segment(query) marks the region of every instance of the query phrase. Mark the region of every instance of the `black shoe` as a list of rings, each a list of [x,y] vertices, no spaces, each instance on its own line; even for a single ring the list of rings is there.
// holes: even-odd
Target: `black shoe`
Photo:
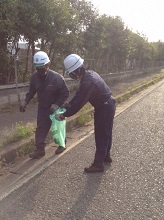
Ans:
[[[104,167],[99,165],[97,165],[93,163],[90,167],[84,169],[85,172],[88,173],[102,172],[104,172]]]
[[[55,152],[55,154],[59,154],[63,152],[66,148],[66,147],[59,146]]]
[[[29,155],[30,158],[35,159],[40,159],[40,158],[45,156],[45,149],[41,149],[41,150],[38,149],[36,150]]]
[[[111,163],[112,163],[112,159],[110,155],[109,154],[107,155],[106,156],[104,160],[104,162]]]

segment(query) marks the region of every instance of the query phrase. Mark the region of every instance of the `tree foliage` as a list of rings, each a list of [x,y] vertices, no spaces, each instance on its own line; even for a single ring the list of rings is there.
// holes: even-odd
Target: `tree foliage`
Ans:
[[[35,44],[39,42],[40,49],[47,52],[51,59],[51,67],[54,68],[61,69],[63,65],[63,59],[70,53],[77,53],[95,61],[95,67],[99,70],[100,68],[108,71],[120,71],[125,69],[129,62],[131,66],[139,61],[142,68],[145,61],[164,61],[164,44],[160,42],[149,43],[146,37],[139,33],[134,33],[126,27],[124,23],[120,17],[114,17],[99,14],[90,1],[86,0],[11,0],[0,0],[0,49],[1,57],[0,84],[5,84],[11,82],[14,74],[13,58],[7,49],[7,43],[11,41],[16,44],[21,37],[27,42],[29,46],[27,51],[24,71],[20,73],[25,82],[26,76],[31,73],[32,57],[36,51],[35,48]]]
[[[7,44],[11,39],[15,39],[15,38],[19,39],[19,35],[15,29],[15,22],[17,18],[17,6],[18,2],[17,0],[13,0],[12,2],[9,0],[4,0],[0,1],[0,52],[1,56],[0,63],[1,68],[0,73],[0,81],[8,83],[10,78],[10,74],[11,76],[14,70],[13,67],[13,61],[9,55],[7,48]]]

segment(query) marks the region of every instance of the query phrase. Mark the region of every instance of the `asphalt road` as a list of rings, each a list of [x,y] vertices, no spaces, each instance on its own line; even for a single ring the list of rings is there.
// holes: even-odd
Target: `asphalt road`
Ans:
[[[1,201],[0,206],[0,219],[5,220],[129,220],[164,220],[164,162],[163,158],[164,152],[164,125],[163,121],[164,117],[164,84],[163,84],[142,98],[115,118],[113,134],[113,143],[112,154],[113,162],[111,167],[107,166],[104,173],[94,174],[85,174],[83,171],[84,167],[91,164],[94,156],[94,138],[93,134],[90,135],[75,147],[69,151],[36,176]]]

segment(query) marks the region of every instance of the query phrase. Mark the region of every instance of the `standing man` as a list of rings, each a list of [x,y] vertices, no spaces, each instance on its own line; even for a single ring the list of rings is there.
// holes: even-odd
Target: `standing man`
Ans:
[[[67,105],[67,110],[62,114],[56,115],[56,119],[60,121],[66,117],[70,117],[76,113],[88,102],[93,106],[95,111],[94,114],[94,126],[95,136],[96,150],[94,159],[93,164],[89,167],[83,170],[88,173],[100,172],[104,172],[104,162],[112,163],[112,160],[110,156],[110,152],[112,144],[112,135],[113,123],[115,112],[115,101],[110,94],[112,94],[110,89],[101,77],[95,72],[91,70],[85,70],[83,65],[84,61],[81,57],[75,54],[71,54],[65,58],[64,63],[65,69],[66,71],[72,79],[80,79],[80,85],[78,90],[75,95],[72,99]]]
[[[50,60],[47,54],[42,51],[38,51],[40,52],[35,53],[33,60],[34,68],[35,66],[36,71],[32,74],[30,82],[29,90],[26,94],[25,100],[22,103],[20,107],[20,112],[24,112],[27,105],[37,92],[38,100],[38,107],[37,122],[37,126],[35,135],[36,147],[35,151],[28,156],[34,159],[38,159],[45,156],[45,147],[46,145],[45,141],[51,126],[51,121],[49,115],[58,109],[67,99],[69,95],[69,91],[63,77],[59,74],[49,69]],[[60,145],[54,153],[58,154],[62,152],[66,149]]]

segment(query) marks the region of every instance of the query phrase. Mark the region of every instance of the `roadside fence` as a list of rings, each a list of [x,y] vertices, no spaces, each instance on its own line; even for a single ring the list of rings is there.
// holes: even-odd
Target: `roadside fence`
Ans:
[[[10,55],[12,66],[13,67],[11,73],[8,73],[0,75],[0,105],[2,105],[8,103],[16,102],[20,102],[25,94],[29,85],[29,81],[31,76],[31,74],[34,70],[32,64],[32,56],[28,56],[24,53],[26,52],[21,52],[21,54],[17,55]],[[110,77],[110,81],[116,78],[128,77],[126,76],[129,75],[143,73],[143,71],[156,71],[154,70],[161,68],[161,70],[164,66],[164,61],[158,61],[154,62],[150,61],[144,62],[132,61],[134,62],[127,61],[122,71],[118,71],[112,72],[110,68],[111,64],[111,61],[109,61],[101,59],[97,61],[94,59],[86,59],[84,64],[85,64],[86,69],[90,69],[94,70],[104,77],[104,79]],[[73,86],[75,86],[75,82],[70,79],[66,78],[67,84]],[[62,75],[63,75],[63,71],[62,67],[58,70],[54,69]]]

